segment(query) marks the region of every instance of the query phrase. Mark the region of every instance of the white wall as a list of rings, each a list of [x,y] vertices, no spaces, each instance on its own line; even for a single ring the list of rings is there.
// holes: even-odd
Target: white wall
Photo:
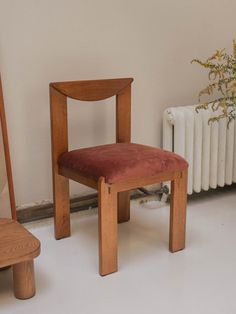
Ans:
[[[143,1],[128,0],[0,0],[0,63],[3,81],[16,196],[17,205],[51,198],[50,129],[48,91],[48,85],[51,81],[105,78],[133,76],[135,80],[133,87],[133,141],[159,146],[161,142],[161,119],[164,108],[168,106],[193,104],[197,99],[197,93],[206,82],[206,76],[198,66],[189,64],[193,57],[206,57],[217,48],[231,48],[231,42],[235,35],[235,20],[236,4],[235,0],[218,1],[208,0],[147,0]],[[70,132],[72,147],[97,144],[112,141],[114,133],[112,125],[114,110],[110,103],[104,102],[95,107],[91,104],[71,105],[70,112],[71,127]],[[74,184],[71,192],[81,194],[89,191]]]

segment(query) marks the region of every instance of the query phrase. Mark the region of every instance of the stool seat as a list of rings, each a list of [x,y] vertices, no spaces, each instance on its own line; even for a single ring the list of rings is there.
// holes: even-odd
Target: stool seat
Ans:
[[[0,267],[4,267],[18,263],[23,261],[32,259],[36,257],[40,254],[40,243],[38,239],[33,236],[33,235],[17,222],[13,220],[3,218],[5,219],[0,219]]]
[[[120,182],[130,179],[137,179],[156,175],[162,172],[180,171],[185,169],[188,167],[188,163],[181,157],[174,153],[162,150],[154,147],[132,143],[116,143],[114,144],[101,145],[99,146],[79,149],[64,153],[60,157],[58,161],[60,168],[68,169],[82,176],[97,180],[101,177],[105,177],[105,182],[109,184]]]

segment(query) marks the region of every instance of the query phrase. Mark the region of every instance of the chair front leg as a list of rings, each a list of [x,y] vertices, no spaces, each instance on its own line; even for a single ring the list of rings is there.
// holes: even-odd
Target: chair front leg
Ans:
[[[117,271],[118,267],[117,258],[117,198],[117,193],[112,191],[108,184],[105,183],[104,178],[100,178],[98,190],[99,194],[99,271],[102,276],[112,273]]]
[[[130,220],[130,191],[127,191],[123,192],[119,192],[118,195],[118,223],[121,223],[126,222]]]
[[[53,186],[54,206],[54,217],[55,239],[59,239],[71,236],[70,235],[70,211],[69,188],[69,179],[66,178],[58,174],[54,174]]]
[[[169,248],[171,252],[175,252],[181,250],[185,248],[185,239],[186,217],[187,193],[187,169],[180,172],[180,176],[171,182],[171,194],[170,217],[170,229]]]

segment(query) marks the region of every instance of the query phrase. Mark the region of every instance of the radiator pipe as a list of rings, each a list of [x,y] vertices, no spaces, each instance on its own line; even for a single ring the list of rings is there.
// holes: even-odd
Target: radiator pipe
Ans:
[[[160,188],[154,191],[148,191],[146,188],[142,187],[141,187],[137,189],[146,195],[150,195],[148,196],[152,195],[161,194],[167,194],[168,196],[169,192],[169,189],[167,185],[165,185]]]

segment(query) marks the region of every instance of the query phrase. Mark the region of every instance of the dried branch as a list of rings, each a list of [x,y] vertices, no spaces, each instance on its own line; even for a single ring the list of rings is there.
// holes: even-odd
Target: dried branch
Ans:
[[[201,109],[206,109],[210,107],[214,112],[221,108],[221,114],[208,120],[211,122],[218,121],[223,118],[228,118],[228,123],[233,120],[236,116],[236,50],[236,42],[233,40],[233,55],[226,53],[225,49],[220,50],[216,50],[211,56],[204,61],[197,59],[193,59],[190,63],[196,63],[208,70],[208,78],[210,82],[208,85],[199,92],[199,102],[201,101],[202,97],[206,95],[214,97],[216,92],[221,93],[223,97],[217,98],[199,105],[196,109],[198,111]]]

